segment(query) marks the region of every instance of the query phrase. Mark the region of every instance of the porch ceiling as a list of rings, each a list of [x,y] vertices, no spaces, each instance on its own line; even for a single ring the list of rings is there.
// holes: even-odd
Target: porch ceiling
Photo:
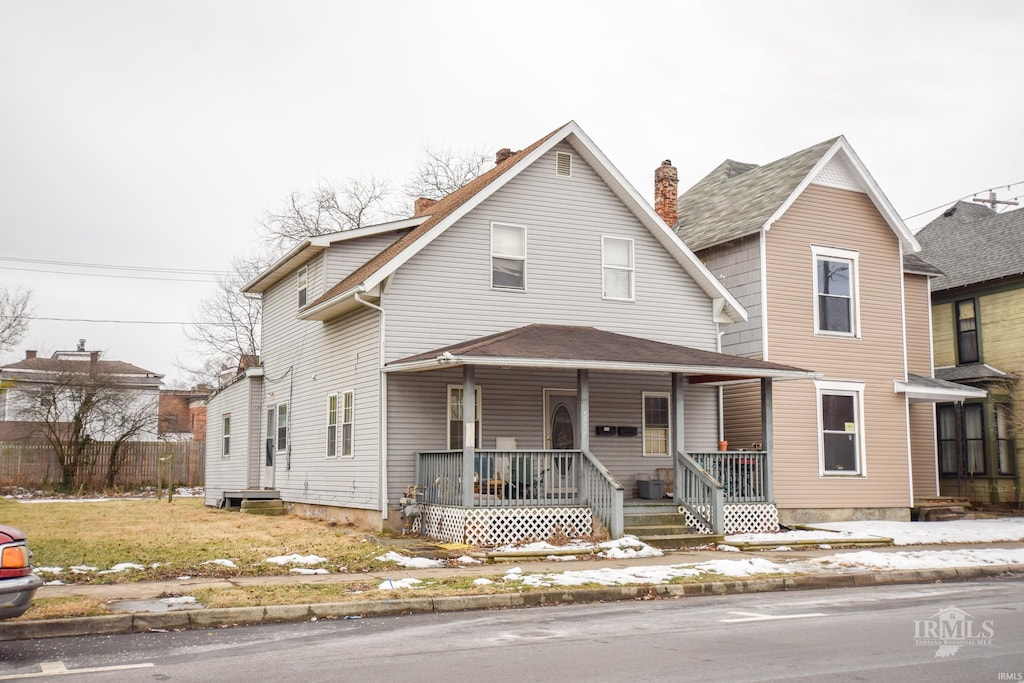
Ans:
[[[813,378],[815,373],[794,367],[696,349],[600,330],[593,327],[532,324],[526,326],[478,338],[404,358],[387,364],[384,372],[421,372],[461,365],[608,370],[642,372],[671,372],[685,374],[694,383],[732,381],[748,378],[803,379]]]

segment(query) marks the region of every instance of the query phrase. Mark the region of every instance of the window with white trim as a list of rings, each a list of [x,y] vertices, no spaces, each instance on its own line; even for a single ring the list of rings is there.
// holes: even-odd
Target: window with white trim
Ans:
[[[350,390],[342,392],[340,404],[341,420],[341,442],[340,455],[343,457],[352,457],[354,453],[353,446],[354,400],[354,392]]]
[[[602,264],[603,298],[634,301],[634,277],[635,273],[634,254],[634,243],[633,239],[607,236],[602,236]]]
[[[226,414],[222,416],[222,457],[229,457],[230,453],[231,427],[231,414]]]
[[[669,456],[669,395],[661,393],[645,393],[643,395],[643,440],[645,456]]]
[[[336,457],[338,452],[338,424],[337,420],[338,416],[338,398],[337,394],[328,395],[327,421],[326,457],[331,458]]]
[[[287,448],[288,438],[288,407],[286,403],[282,403],[277,406],[276,424],[276,451],[283,451]]]
[[[815,332],[821,334],[847,336],[859,336],[858,253],[854,251],[812,246],[812,252],[814,256],[814,273],[815,303],[814,310]]]
[[[301,308],[305,306],[307,302],[308,266],[304,266],[299,269],[297,276],[298,307]]]
[[[449,385],[448,390],[448,450],[460,450],[464,448],[463,394],[463,386]],[[476,447],[480,448],[482,431],[481,422],[482,407],[481,394],[481,389],[478,385],[475,389],[475,439]]]
[[[854,382],[837,382],[817,381],[816,385],[818,390],[818,412],[820,467],[823,475],[860,475],[864,474],[863,461],[863,384]]]
[[[491,223],[491,243],[492,287],[499,289],[513,289],[524,290],[526,286],[526,257],[527,251],[526,228],[521,226],[497,223]]]

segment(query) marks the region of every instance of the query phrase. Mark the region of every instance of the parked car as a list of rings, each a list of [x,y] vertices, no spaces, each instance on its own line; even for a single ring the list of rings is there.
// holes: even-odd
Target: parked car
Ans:
[[[40,578],[31,572],[30,558],[31,554],[28,548],[25,533],[12,527],[0,525],[0,619],[14,618],[22,615],[31,605],[32,599],[37,589],[43,583]]]

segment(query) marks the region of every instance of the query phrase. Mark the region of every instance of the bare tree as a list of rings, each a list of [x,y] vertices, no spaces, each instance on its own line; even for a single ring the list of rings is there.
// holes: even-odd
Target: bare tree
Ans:
[[[488,151],[480,149],[457,153],[449,149],[435,150],[424,148],[424,159],[419,165],[413,175],[403,188],[404,195],[411,200],[421,197],[438,200],[459,189],[483,173],[493,162],[493,155]]]
[[[15,288],[12,292],[0,284],[0,352],[10,350],[16,346],[26,334],[32,310],[30,305],[31,301],[31,291]]]
[[[325,234],[356,228],[373,223],[385,214],[384,204],[390,192],[388,182],[372,178],[365,180],[350,180],[340,186],[325,182],[310,193],[292,192],[279,213],[267,212],[256,231],[276,253],[282,253],[301,240]]]
[[[193,324],[186,329],[186,334],[201,361],[191,364],[179,362],[178,368],[194,382],[216,386],[223,370],[237,366],[244,359],[258,358],[260,351],[260,338],[262,318],[262,307],[259,299],[242,293],[241,288],[256,277],[267,266],[266,259],[253,255],[246,258],[234,258],[230,275],[219,278],[216,290],[203,299],[193,315]]]
[[[87,364],[80,361],[66,361],[61,368],[40,378],[15,381],[17,410],[22,419],[37,423],[42,436],[56,452],[61,473],[60,490],[72,491],[91,470],[101,452],[93,445],[100,441],[109,442],[107,484],[111,485],[123,462],[124,447],[127,442],[151,432],[155,434],[157,423],[157,398],[127,387],[114,376],[97,371],[95,364]]]

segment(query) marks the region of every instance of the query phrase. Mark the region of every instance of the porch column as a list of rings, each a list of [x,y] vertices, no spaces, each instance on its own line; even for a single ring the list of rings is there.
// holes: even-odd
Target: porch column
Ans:
[[[773,431],[772,378],[762,378],[760,382],[762,436],[763,442],[762,447],[766,453],[764,477],[765,497],[768,502],[774,502],[773,483]]]
[[[590,425],[589,386],[589,371],[585,369],[577,369],[577,389],[578,421],[579,432],[577,442],[581,450],[589,450]]]
[[[687,382],[686,377],[679,373],[671,373],[670,404],[670,431],[668,447],[673,471],[673,501],[678,504],[683,500],[682,492],[683,472],[677,453],[685,452],[684,403],[684,388]]]
[[[474,496],[474,462],[476,446],[475,442],[476,424],[475,385],[475,366],[463,365],[463,396],[462,407],[463,429],[463,458],[462,469],[463,491],[463,506],[472,508]]]

